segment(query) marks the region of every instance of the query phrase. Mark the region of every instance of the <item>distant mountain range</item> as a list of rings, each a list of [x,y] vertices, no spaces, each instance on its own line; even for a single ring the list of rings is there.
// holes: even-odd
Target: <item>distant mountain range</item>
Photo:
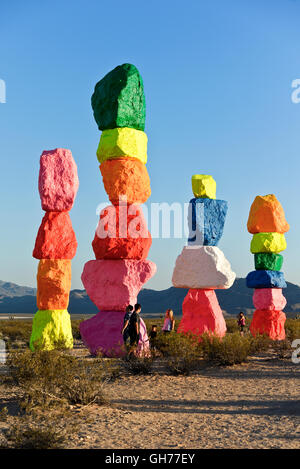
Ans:
[[[181,315],[181,305],[188,290],[171,287],[167,289],[159,291],[150,289],[142,289],[138,297],[138,301],[142,304],[142,311],[144,316],[158,316],[164,312],[167,308],[173,309],[176,315]],[[17,285],[13,283],[0,281],[0,313],[12,314],[29,313],[33,313],[37,310],[36,303],[36,289]],[[215,290],[221,307],[225,315],[237,315],[240,310],[250,315],[254,310],[252,300],[253,290],[246,287],[245,279],[239,277],[229,290]],[[97,308],[91,301],[84,290],[77,290],[70,291],[70,301],[68,311],[72,314],[93,314],[97,313]],[[290,317],[300,312],[300,287],[287,281],[287,287],[283,292],[288,301],[285,311]]]

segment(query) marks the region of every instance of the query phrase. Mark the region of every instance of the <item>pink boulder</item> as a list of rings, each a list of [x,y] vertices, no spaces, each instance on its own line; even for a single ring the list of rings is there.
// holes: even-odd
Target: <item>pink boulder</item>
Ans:
[[[124,312],[116,311],[102,311],[94,316],[80,323],[80,332],[82,340],[86,347],[88,348],[92,355],[101,354],[108,356],[122,356],[125,352],[125,348],[123,344],[123,338],[121,332],[123,326]]]
[[[79,182],[77,172],[77,166],[73,158],[70,150],[59,148],[57,149],[43,152],[40,159],[39,186],[39,190],[43,211],[68,211],[72,208],[76,195],[79,186]]]
[[[285,340],[285,331],[284,326],[286,319],[286,315],[282,311],[264,310],[255,310],[252,321],[250,326],[250,330],[253,336],[260,334],[265,334],[273,340]]]
[[[189,332],[199,336],[205,333],[212,333],[220,337],[224,336],[226,332],[226,324],[214,290],[194,289],[189,289],[182,306],[183,316],[178,328],[178,332],[188,333]]]
[[[120,260],[91,260],[86,263],[81,278],[84,286],[89,297],[98,308],[103,311],[124,311],[129,304],[135,304],[137,300],[137,296],[142,287],[156,272],[156,265],[152,262],[148,260],[140,260],[122,259]]]
[[[287,303],[286,299],[282,293],[282,289],[278,288],[268,288],[264,289],[254,289],[253,300],[254,307],[258,310],[269,310],[280,311],[284,309]]]

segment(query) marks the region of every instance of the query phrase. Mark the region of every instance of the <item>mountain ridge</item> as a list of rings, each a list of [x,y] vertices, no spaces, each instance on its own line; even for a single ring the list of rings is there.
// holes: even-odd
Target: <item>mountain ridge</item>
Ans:
[[[138,297],[138,301],[142,304],[143,310],[143,314],[147,316],[157,316],[161,314],[168,308],[173,309],[176,316],[182,314],[181,308],[183,300],[188,290],[170,287],[164,290],[142,289]],[[31,287],[20,286],[11,282],[0,281],[0,313],[11,314],[21,314],[33,313],[37,310],[36,303],[36,289]],[[247,314],[253,313],[254,309],[252,301],[253,290],[246,287],[246,282],[244,278],[237,278],[233,286],[227,290],[215,290],[221,307],[226,316],[237,315],[239,311],[243,311]],[[72,314],[95,314],[99,311],[91,301],[84,290],[76,289],[70,291],[70,301],[68,311]],[[284,310],[290,317],[300,311],[300,286],[287,281],[287,287],[284,291],[287,301],[287,305]]]

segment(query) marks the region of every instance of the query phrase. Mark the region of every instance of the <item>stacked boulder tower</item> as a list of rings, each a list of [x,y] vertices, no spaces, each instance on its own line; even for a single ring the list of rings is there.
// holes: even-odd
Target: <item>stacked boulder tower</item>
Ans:
[[[70,150],[60,148],[43,152],[40,159],[39,186],[39,191],[43,210],[46,212],[39,228],[32,257],[39,259],[37,278],[37,304],[38,310],[34,316],[30,344],[32,350],[40,349],[47,350],[58,348],[73,348],[73,341],[70,316],[67,310],[69,302],[69,296],[71,285],[71,259],[76,255],[77,243],[69,214],[75,199],[79,184],[77,172],[77,167]]]
[[[91,102],[97,126],[102,132],[97,152],[105,190],[112,205],[107,206],[101,211],[100,218],[92,245],[96,259],[89,261],[85,264],[81,278],[87,293],[90,298],[99,309],[99,313],[80,324],[81,338],[92,354],[101,353],[105,355],[121,355],[123,339],[121,333],[125,309],[129,304],[134,305],[137,301],[138,294],[142,287],[156,272],[156,264],[146,259],[153,240],[146,224],[141,205],[146,202],[151,194],[150,181],[146,166],[147,158],[147,136],[145,132],[145,99],[142,79],[136,67],[130,64],[124,64],[115,68],[96,84]],[[141,335],[147,336],[145,325],[141,319]]]
[[[223,253],[217,246],[223,232],[228,206],[226,201],[216,199],[216,183],[210,175],[192,175],[192,188],[195,197],[190,201],[188,217],[189,233],[188,246],[185,246],[176,261],[172,279],[173,286],[179,288],[190,288],[182,304],[183,316],[178,328],[178,332],[195,334],[200,336],[204,333],[212,333],[220,337],[224,336],[226,332],[226,324],[214,289],[227,289],[231,287],[236,277]]]
[[[286,316],[282,311],[286,305],[287,302],[282,293],[282,289],[287,287],[282,270],[283,258],[280,252],[286,249],[285,233],[289,230],[289,225],[286,220],[283,208],[275,195],[270,194],[265,196],[257,196],[254,201],[251,207],[247,224],[248,231],[253,235],[250,251],[254,254],[255,264],[255,270],[249,273],[246,280],[247,286],[254,289],[253,302],[256,309],[249,329],[254,336],[258,333],[267,335],[274,340],[283,340],[285,337],[285,331],[284,327]]]

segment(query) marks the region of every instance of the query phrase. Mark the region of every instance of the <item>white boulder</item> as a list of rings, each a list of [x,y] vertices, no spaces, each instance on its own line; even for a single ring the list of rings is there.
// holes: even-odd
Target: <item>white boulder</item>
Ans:
[[[173,287],[182,288],[209,289],[227,289],[231,287],[237,275],[231,269],[231,265],[225,257],[223,252],[216,246],[185,246],[180,254],[177,258],[172,278]]]

